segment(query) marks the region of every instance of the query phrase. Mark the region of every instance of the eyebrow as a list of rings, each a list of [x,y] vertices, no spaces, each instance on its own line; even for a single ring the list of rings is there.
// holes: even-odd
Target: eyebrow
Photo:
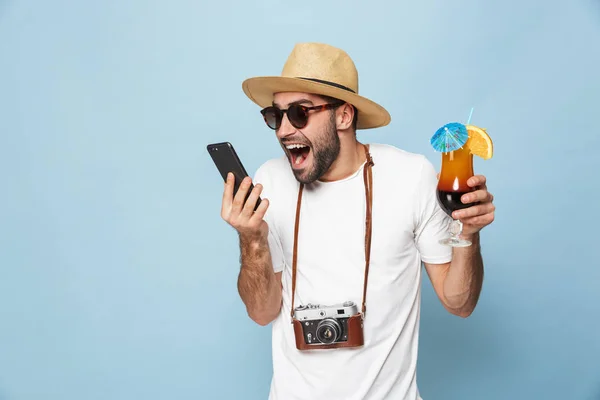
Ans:
[[[313,105],[314,104],[311,100],[307,99],[301,99],[297,100],[288,104],[288,107],[292,105],[307,104]],[[279,105],[273,101],[272,104],[275,107],[279,107]]]

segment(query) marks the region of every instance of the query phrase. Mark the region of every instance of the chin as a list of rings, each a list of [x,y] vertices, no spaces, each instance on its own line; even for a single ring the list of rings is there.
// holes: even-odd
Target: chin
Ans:
[[[305,185],[310,184],[317,180],[320,177],[316,177],[311,173],[314,172],[306,167],[300,169],[296,169],[292,168],[293,173],[297,181]]]

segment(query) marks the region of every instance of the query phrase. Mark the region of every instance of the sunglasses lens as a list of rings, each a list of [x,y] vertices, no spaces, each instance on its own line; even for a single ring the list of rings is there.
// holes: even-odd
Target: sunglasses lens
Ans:
[[[298,105],[291,105],[287,113],[289,120],[292,125],[297,128],[302,128],[306,125],[308,118],[308,114],[302,106]]]
[[[278,129],[280,125],[281,121],[281,111],[278,109],[274,107],[266,107],[262,112],[264,118],[267,125],[272,129]]]

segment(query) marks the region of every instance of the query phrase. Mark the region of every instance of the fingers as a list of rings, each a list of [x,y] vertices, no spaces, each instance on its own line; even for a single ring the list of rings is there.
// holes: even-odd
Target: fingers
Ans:
[[[470,231],[477,232],[494,221],[495,217],[495,205],[493,204],[494,196],[487,191],[486,177],[482,175],[475,175],[467,180],[468,187],[477,189],[462,196],[461,201],[466,204],[471,203],[477,203],[467,208],[453,212],[452,217],[462,222],[465,226],[465,231]]]
[[[495,210],[493,203],[488,202],[481,204],[472,206],[468,208],[456,211],[452,213],[452,218],[461,220],[464,224],[465,219],[479,216],[492,213],[493,214]]]
[[[251,185],[251,180],[249,177],[245,177],[242,181],[237,192],[234,197],[232,207],[232,213],[236,215],[240,214],[242,211],[248,191]]]
[[[495,216],[494,212],[490,213],[469,218],[461,219],[461,221],[464,225],[481,226],[485,226],[491,224],[494,220]]]
[[[252,185],[252,181],[250,177],[245,177],[240,184],[237,192],[233,195],[235,184],[235,177],[230,173],[227,177],[223,197],[221,214],[223,219],[236,229],[239,233],[254,233],[261,230],[261,226],[265,223],[263,219],[269,205],[268,200],[262,198],[261,203],[255,213],[254,209],[263,189],[262,185],[258,184],[250,191]]]
[[[250,193],[249,197],[247,198],[241,214],[246,218],[250,218],[254,212],[255,207],[261,192],[262,192],[262,184],[257,184]]]
[[[465,204],[477,202],[490,202],[493,200],[493,196],[488,191],[484,189],[480,189],[466,194],[461,197],[461,201]]]
[[[221,214],[222,218],[227,219],[229,213],[231,209],[232,203],[232,199],[234,187],[234,177],[232,173],[228,173],[226,181],[224,185],[224,190],[222,199],[222,203]]]
[[[473,176],[467,180],[467,183],[469,187],[478,187],[485,188],[486,186],[486,177],[482,175],[475,175]]]
[[[269,205],[269,200],[265,198],[261,200],[261,204],[259,206],[253,214],[249,221],[253,224],[254,224],[258,223],[263,220]]]

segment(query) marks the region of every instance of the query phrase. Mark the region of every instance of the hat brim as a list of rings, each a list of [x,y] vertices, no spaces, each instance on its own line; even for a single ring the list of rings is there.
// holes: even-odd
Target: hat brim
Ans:
[[[271,76],[257,77],[246,79],[242,84],[243,91],[253,102],[263,108],[272,105],[274,93],[283,92],[299,92],[317,94],[333,97],[351,104],[357,108],[359,112],[358,114],[357,129],[367,129],[381,127],[390,123],[391,117],[387,110],[380,105],[367,98],[352,92],[323,83],[298,78]]]

